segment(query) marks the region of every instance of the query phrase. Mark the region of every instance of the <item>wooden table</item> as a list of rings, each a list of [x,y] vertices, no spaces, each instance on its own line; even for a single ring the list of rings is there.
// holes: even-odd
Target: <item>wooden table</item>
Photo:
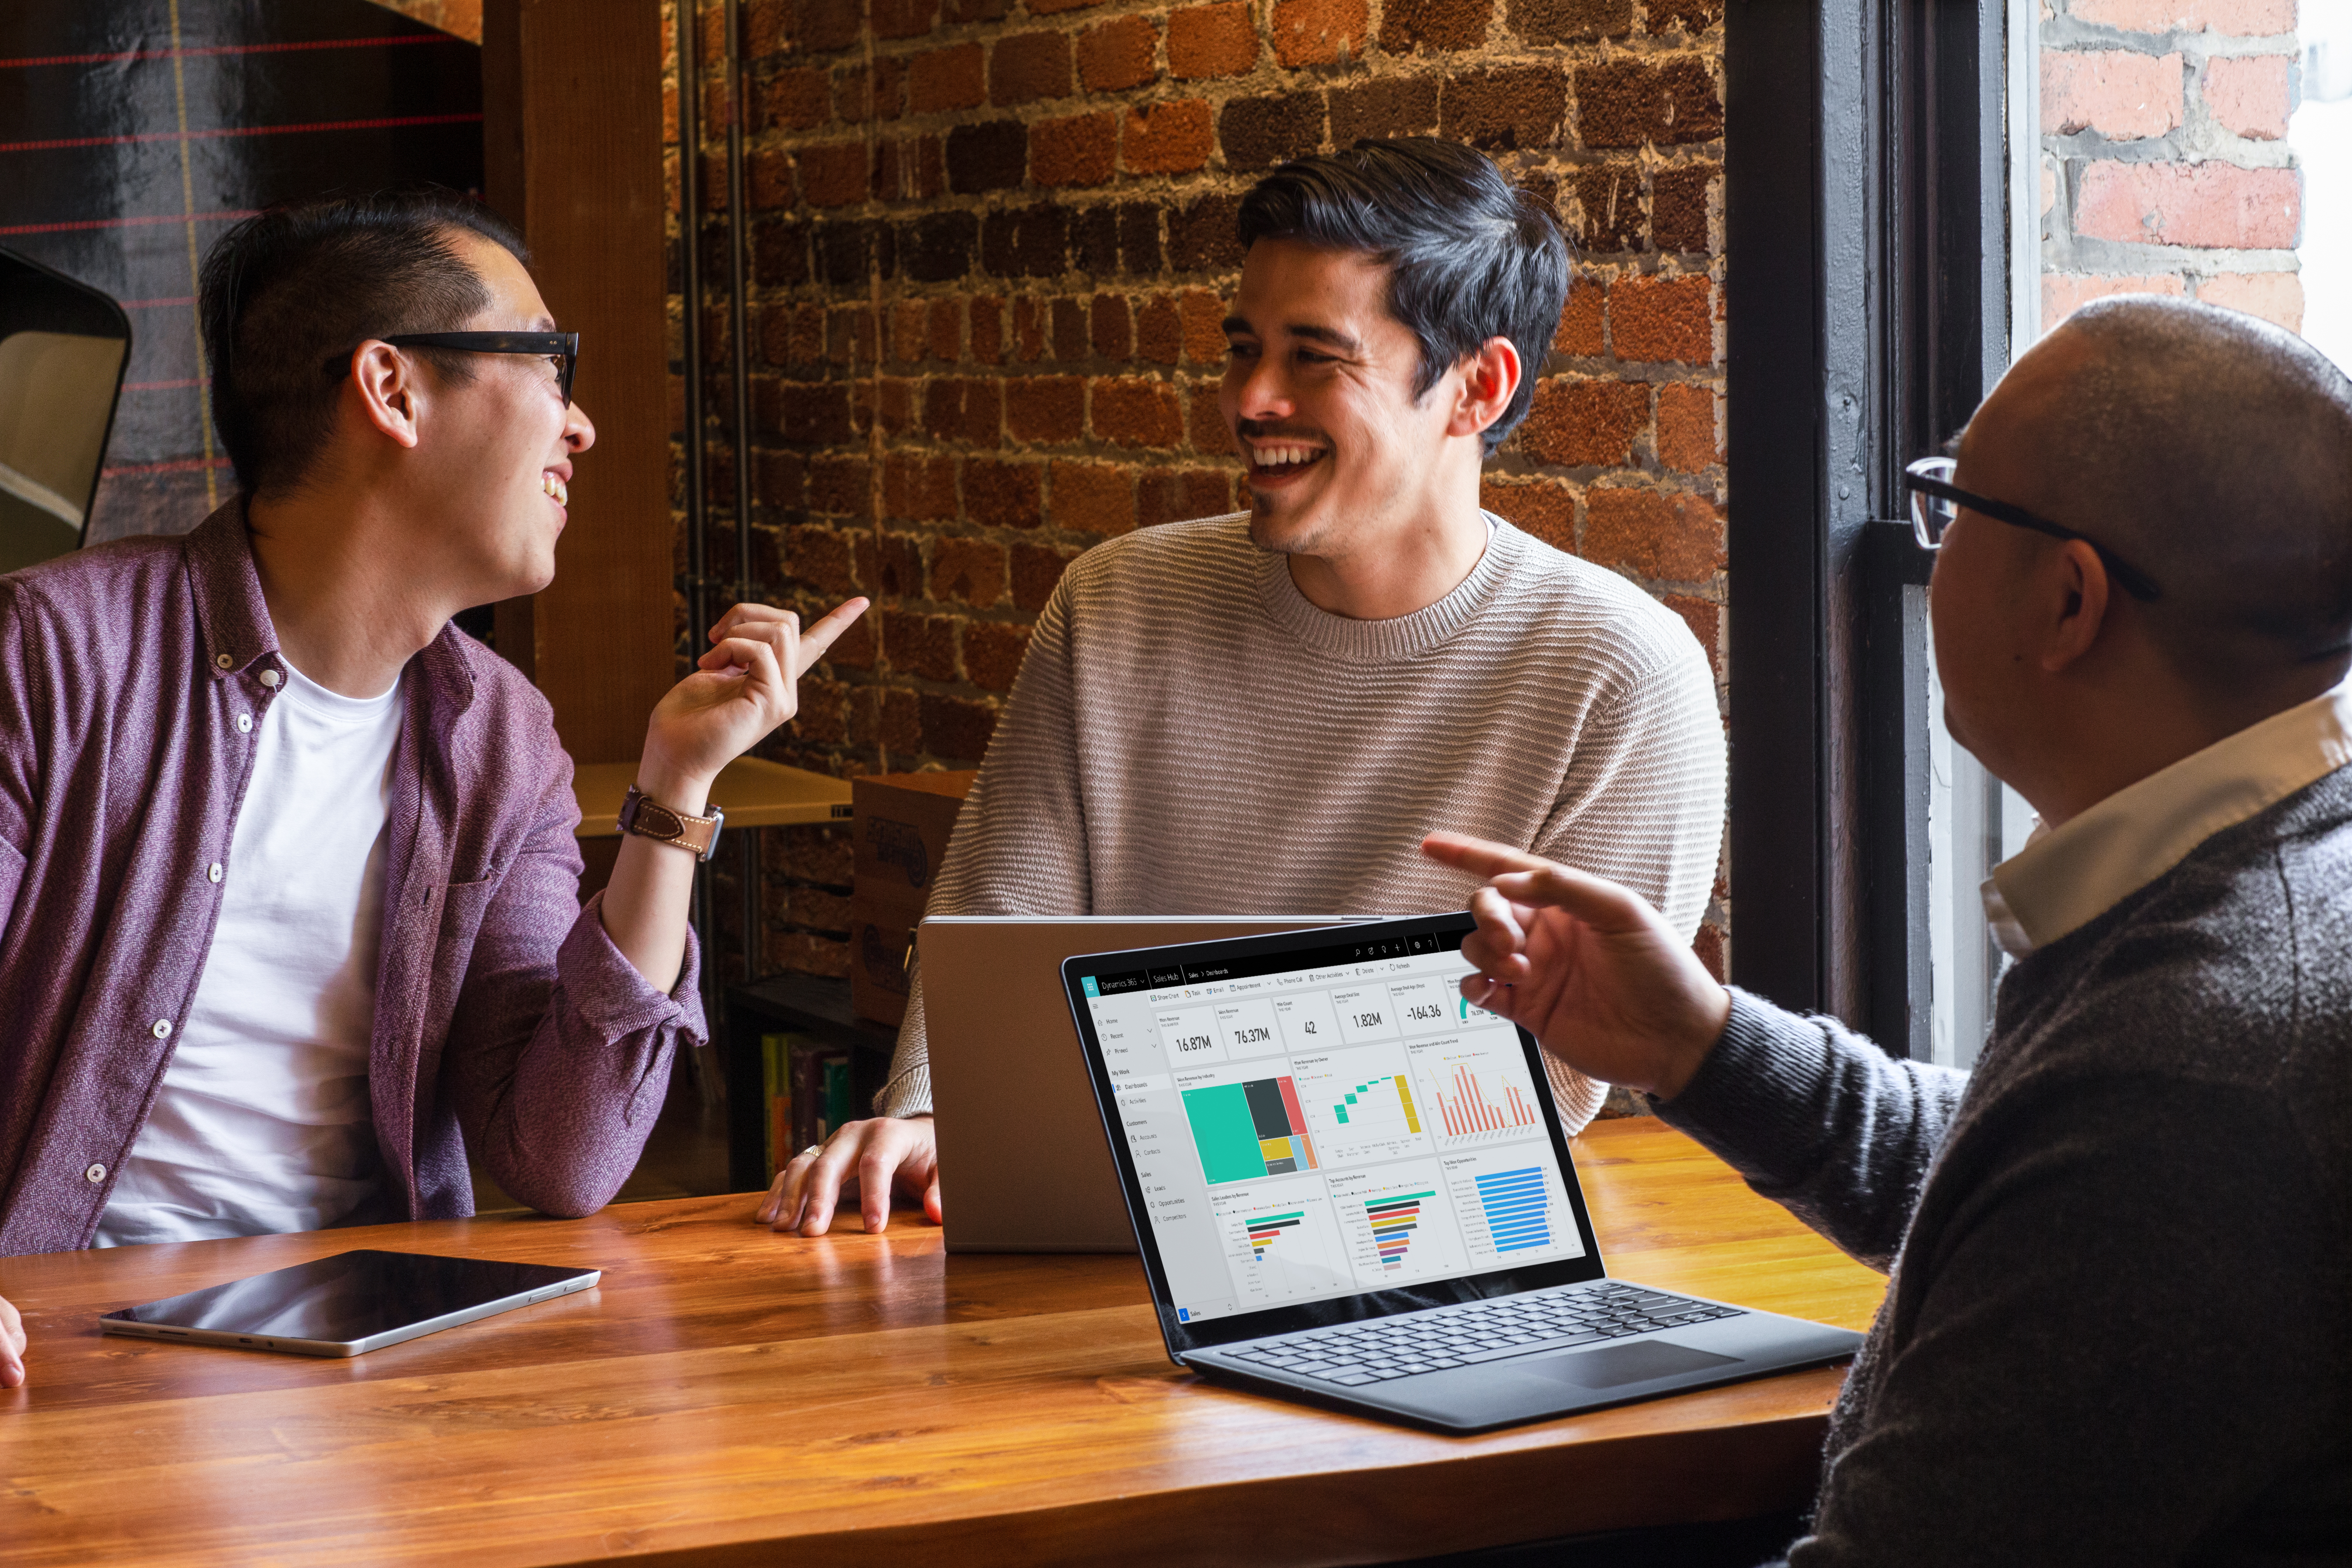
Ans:
[[[480,1220],[0,1259],[0,1291],[26,1310],[32,1385],[0,1394],[0,1563],[556,1563],[621,1559],[682,1563],[1360,1563],[1662,1521],[1748,1517],[1793,1506],[1809,1495],[1838,1369],[1815,1370],[1465,1439],[1432,1436],[1213,1386],[1168,1363],[1132,1258],[945,1256],[939,1231],[902,1214],[883,1237],[778,1237],[751,1225],[749,1195],[621,1205],[583,1221]],[[99,1312],[362,1245],[604,1267],[601,1289],[345,1362],[100,1337]],[[1613,1274],[1862,1328],[1883,1283],[1746,1189],[1698,1146],[1647,1119],[1601,1123],[1577,1142],[1579,1162]]]

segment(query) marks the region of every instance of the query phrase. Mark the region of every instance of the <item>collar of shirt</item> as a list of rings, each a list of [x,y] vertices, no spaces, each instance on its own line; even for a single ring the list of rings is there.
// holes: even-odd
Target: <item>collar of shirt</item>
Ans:
[[[2004,952],[2018,958],[2072,932],[2164,874],[2212,835],[2247,820],[2352,760],[2352,681],[2241,731],[2105,798],[2055,830],[2038,828],[2021,852],[1996,867],[1980,889],[1992,934]]]

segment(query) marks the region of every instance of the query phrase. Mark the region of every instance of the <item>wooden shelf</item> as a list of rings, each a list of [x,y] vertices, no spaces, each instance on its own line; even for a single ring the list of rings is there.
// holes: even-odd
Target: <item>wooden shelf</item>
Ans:
[[[725,812],[727,829],[845,822],[853,816],[849,781],[748,756],[729,764],[716,781],[709,799]],[[635,763],[581,764],[575,768],[574,789],[583,816],[574,835],[580,838],[618,837],[617,813],[638,768]]]

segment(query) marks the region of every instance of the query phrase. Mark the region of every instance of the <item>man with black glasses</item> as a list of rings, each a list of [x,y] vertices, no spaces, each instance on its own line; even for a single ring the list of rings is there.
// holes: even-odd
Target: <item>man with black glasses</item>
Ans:
[[[582,907],[572,776],[545,702],[514,669],[449,624],[460,609],[537,591],[551,582],[574,465],[594,431],[569,394],[579,339],[554,331],[511,231],[470,202],[417,195],[324,203],[268,213],[233,228],[206,259],[200,297],[215,420],[243,492],[185,537],[131,539],[0,578],[0,1255],[470,1214],[469,1152],[512,1195],[546,1212],[578,1215],[604,1205],[633,1167],[662,1100],[675,1048],[702,1036],[688,910],[695,863],[716,830],[705,796],[719,769],[794,713],[796,679],[864,606],[854,600],[803,633],[789,614],[742,605],[712,630],[713,647],[653,712],[611,883]],[[22,1329],[0,1302],[0,1387],[24,1381]]]
[[[2128,296],[2086,307],[2021,359],[1976,414],[1958,455],[1913,467],[1914,521],[1937,557],[1930,607],[1951,735],[2033,804],[2042,826],[1984,886],[1989,921],[2009,955],[1991,1033],[1973,1075],[1894,1058],[1829,1018],[1797,1016],[1715,982],[1630,890],[1496,844],[1434,837],[1433,858],[1493,879],[1475,898],[1465,995],[1517,1021],[1570,1065],[1651,1092],[1660,1110],[1843,1248],[1891,1275],[1886,1300],[1834,1414],[1814,1531],[1790,1550],[1791,1564],[2308,1563],[2352,1559],[2352,381],[2304,342],[2252,318],[2174,300]]]

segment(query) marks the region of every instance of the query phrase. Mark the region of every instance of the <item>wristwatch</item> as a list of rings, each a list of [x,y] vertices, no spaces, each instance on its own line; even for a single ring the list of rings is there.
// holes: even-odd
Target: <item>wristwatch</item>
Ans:
[[[656,801],[631,784],[617,816],[620,831],[682,847],[693,852],[700,862],[711,860],[723,824],[723,810],[712,805],[709,816],[688,816]]]

